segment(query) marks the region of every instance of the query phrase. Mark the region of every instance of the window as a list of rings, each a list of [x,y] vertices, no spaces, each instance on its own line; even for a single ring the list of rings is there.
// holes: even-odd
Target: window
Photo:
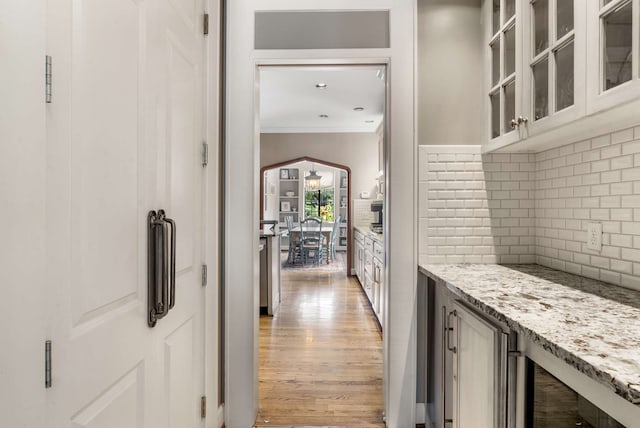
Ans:
[[[330,171],[317,171],[317,175],[321,176],[319,189],[311,189],[305,181],[304,206],[304,216],[320,216],[324,222],[332,222],[334,219],[335,196],[334,183],[334,173]],[[305,177],[310,175],[311,171],[305,171]]]

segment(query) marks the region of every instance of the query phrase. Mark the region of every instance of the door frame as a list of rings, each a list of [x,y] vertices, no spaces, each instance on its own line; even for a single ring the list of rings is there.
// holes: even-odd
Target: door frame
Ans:
[[[273,164],[264,166],[260,168],[260,177],[264,176],[265,171],[292,164],[306,161],[321,165],[344,170],[347,172],[347,244],[347,275],[352,276],[351,270],[352,262],[351,257],[352,251],[351,238],[352,234],[351,230],[352,220],[352,212],[350,204],[351,198],[351,170],[349,166],[306,156],[301,157]],[[264,186],[260,185],[260,220],[263,220],[264,210]]]
[[[257,95],[256,88],[257,69],[262,65],[351,65],[384,64],[387,68],[387,101],[385,202],[387,206],[385,251],[387,264],[385,283],[389,284],[384,317],[384,363],[383,386],[385,394],[385,418],[388,427],[404,427],[415,425],[416,367],[416,303],[415,296],[417,276],[417,142],[415,133],[416,77],[415,49],[417,6],[415,0],[313,0],[302,4],[296,0],[281,0],[266,8],[271,11],[290,10],[388,10],[390,23],[390,47],[375,49],[290,49],[254,50],[255,34],[252,27],[256,11],[265,11],[264,3],[257,0],[239,0],[227,3],[225,57],[225,139],[225,186],[224,227],[228,234],[224,241],[225,333],[225,424],[230,427],[253,426],[258,407],[258,332],[259,272],[258,258],[259,194],[259,129],[255,121]]]

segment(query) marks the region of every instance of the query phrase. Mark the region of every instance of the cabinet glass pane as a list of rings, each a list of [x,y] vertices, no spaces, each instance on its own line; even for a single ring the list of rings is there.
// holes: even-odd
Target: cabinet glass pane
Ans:
[[[536,55],[545,50],[548,46],[548,40],[549,28],[548,24],[549,20],[549,5],[548,0],[537,0],[532,4],[534,17],[534,51]]]
[[[604,34],[604,86],[605,90],[615,87],[631,79],[632,61],[632,3],[628,4],[603,18]]]
[[[491,47],[492,63],[491,61],[492,66],[491,75],[492,76],[491,81],[491,85],[492,87],[498,84],[500,79],[500,40],[498,39]]]
[[[500,136],[500,93],[499,91],[490,96],[491,110],[491,138],[495,138]]]
[[[504,54],[505,56],[504,61],[505,73],[505,77],[509,76],[515,72],[515,60],[516,56],[515,45],[515,25],[506,30],[504,34],[505,45]]]
[[[572,42],[557,51],[555,54],[556,68],[556,112],[574,104],[574,43]]]
[[[493,0],[492,3],[492,35],[495,35],[501,27],[500,14],[500,0]]]
[[[549,78],[548,73],[548,59],[542,60],[544,61],[539,62],[532,67],[534,82],[534,109],[535,113],[534,118],[537,120],[546,117],[548,114],[548,82]]]
[[[516,5],[515,0],[505,0],[505,24],[515,13],[515,7],[516,9],[515,3]]]
[[[512,82],[505,86],[504,91],[505,104],[504,111],[504,125],[505,133],[512,131],[511,124],[511,120],[515,119],[515,84],[516,83]]]
[[[557,9],[556,13],[557,21],[557,39],[559,39],[563,36],[574,29],[574,0],[559,0],[556,5]]]

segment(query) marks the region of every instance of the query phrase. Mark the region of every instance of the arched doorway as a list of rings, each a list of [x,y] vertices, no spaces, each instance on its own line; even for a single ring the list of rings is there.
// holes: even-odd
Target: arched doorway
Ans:
[[[352,222],[351,207],[351,183],[352,185],[351,169],[349,166],[328,161],[311,157],[305,156],[263,166],[260,170],[260,177],[264,177],[265,171],[276,169],[290,165],[305,162],[310,162],[314,164],[343,170],[347,173],[347,192],[346,217],[347,221],[346,228],[346,253],[347,275],[351,275],[352,254],[351,235]],[[260,185],[260,220],[264,220],[265,185]]]

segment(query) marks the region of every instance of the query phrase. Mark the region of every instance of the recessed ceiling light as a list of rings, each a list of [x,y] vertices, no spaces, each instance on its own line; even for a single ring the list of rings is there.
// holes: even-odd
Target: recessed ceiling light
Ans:
[[[320,114],[319,117],[322,118],[327,118],[330,117],[326,114]]]
[[[365,109],[362,107],[356,107],[352,109],[355,111],[362,111]]]
[[[324,89],[327,88],[327,84],[325,83],[318,83],[314,86],[316,86],[316,88]]]
[[[365,120],[365,123],[374,123],[374,120]]]

